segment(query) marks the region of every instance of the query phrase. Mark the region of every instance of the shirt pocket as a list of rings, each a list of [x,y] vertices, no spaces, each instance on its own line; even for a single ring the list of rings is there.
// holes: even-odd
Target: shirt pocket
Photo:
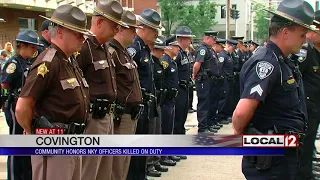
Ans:
[[[81,86],[80,85],[76,78],[67,78],[69,79],[60,80],[60,82],[62,86],[63,90],[74,89],[77,87]]]
[[[287,105],[291,107],[295,106],[300,103],[298,92],[298,84],[294,78],[289,78],[291,79],[284,80],[282,86],[285,92],[284,97],[285,101],[283,102],[288,103]]]
[[[95,71],[102,70],[106,68],[109,68],[109,64],[107,60],[100,60],[98,61],[94,61],[93,63]]]

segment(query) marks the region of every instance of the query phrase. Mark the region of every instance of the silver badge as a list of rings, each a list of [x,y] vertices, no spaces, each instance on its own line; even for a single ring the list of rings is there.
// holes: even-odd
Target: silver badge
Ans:
[[[181,61],[181,65],[184,65],[189,63],[188,59],[186,58],[185,58]]]
[[[300,52],[297,54],[295,55],[299,57],[298,60],[301,64],[306,58],[307,56],[307,50],[305,49],[300,49]]]
[[[129,54],[132,58],[136,55],[136,50],[135,49],[130,47],[130,48],[127,49],[127,50]]]
[[[256,71],[258,76],[261,80],[266,78],[273,72],[274,68],[274,67],[271,63],[264,61],[260,62],[258,62],[256,66]]]

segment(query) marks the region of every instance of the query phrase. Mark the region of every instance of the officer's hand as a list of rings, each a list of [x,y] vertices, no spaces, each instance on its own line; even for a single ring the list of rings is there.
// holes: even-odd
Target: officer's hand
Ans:
[[[192,75],[192,79],[194,82],[195,78],[195,75],[193,73]]]

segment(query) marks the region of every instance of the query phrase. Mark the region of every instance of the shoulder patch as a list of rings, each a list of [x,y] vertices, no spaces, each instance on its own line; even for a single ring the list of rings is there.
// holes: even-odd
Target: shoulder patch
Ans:
[[[202,56],[206,54],[206,53],[205,49],[201,49],[200,51],[200,55],[202,55]]]
[[[256,66],[256,72],[258,76],[261,80],[266,78],[273,72],[274,68],[274,67],[271,63],[264,61],[260,61],[262,62],[258,62]]]
[[[220,57],[219,60],[220,63],[223,63],[224,61],[224,57]]]
[[[130,47],[131,48],[127,48],[127,50],[129,54],[132,58],[136,55],[136,50],[134,48]]]
[[[161,62],[161,63],[164,69],[165,69],[169,66],[168,62],[164,61]]]
[[[12,62],[7,66],[6,71],[6,73],[11,74],[15,72],[16,68],[16,64]]]
[[[42,59],[42,61],[51,62],[53,58],[54,57],[57,50],[53,48],[52,48],[48,49],[48,50],[45,55]]]
[[[46,76],[44,75],[47,74],[49,71],[46,66],[45,63],[42,63],[42,64],[38,66],[38,68],[37,75],[41,75],[42,77]]]

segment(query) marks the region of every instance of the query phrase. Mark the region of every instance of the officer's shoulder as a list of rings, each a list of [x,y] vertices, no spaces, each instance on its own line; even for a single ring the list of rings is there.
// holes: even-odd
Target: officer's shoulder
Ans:
[[[131,44],[127,49],[126,49],[129,54],[132,58],[136,56],[139,52],[141,50],[138,44],[136,43]]]
[[[5,71],[7,74],[11,74],[15,72],[17,67],[17,63],[16,56],[14,56],[9,59],[7,61],[4,66]]]
[[[275,70],[273,69],[278,69],[279,66],[277,66],[278,62],[278,60],[277,58],[272,51],[265,47],[260,47],[262,48],[259,48],[245,64],[244,66],[246,66],[243,68],[247,68],[252,69],[249,67],[255,67],[256,69],[260,67],[266,67],[272,69],[271,73]]]
[[[31,69],[32,68],[33,69],[42,64],[47,64],[45,65],[53,64],[57,64],[55,63],[59,62],[54,60],[56,55],[57,50],[54,48],[50,47],[41,53],[40,54],[32,65]]]

